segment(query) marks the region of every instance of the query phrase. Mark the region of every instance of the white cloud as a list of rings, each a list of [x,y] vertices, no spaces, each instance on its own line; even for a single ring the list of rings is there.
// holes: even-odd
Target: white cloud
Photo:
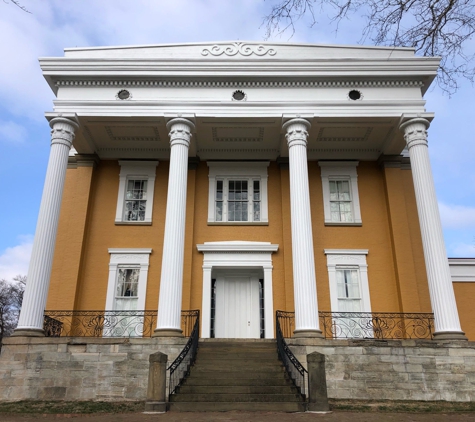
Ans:
[[[475,229],[475,207],[467,206],[446,204],[439,201],[439,207],[442,224],[445,229]]]
[[[458,258],[474,258],[475,256],[475,239],[473,244],[462,243],[458,243],[449,245],[448,251],[448,255],[451,257]]]
[[[29,235],[27,236],[19,236],[20,244],[5,249],[0,255],[0,279],[12,280],[16,275],[25,275],[27,274],[31,253],[33,241],[33,236]]]
[[[27,137],[27,133],[26,129],[22,126],[12,121],[0,121],[0,142],[15,143],[23,143]]]

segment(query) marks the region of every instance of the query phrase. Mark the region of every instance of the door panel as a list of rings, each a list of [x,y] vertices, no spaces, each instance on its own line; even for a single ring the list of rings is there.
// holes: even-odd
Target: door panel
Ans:
[[[216,280],[216,316],[215,323],[216,329],[215,338],[260,338],[259,291],[259,283],[257,279],[252,279],[249,277],[223,277]]]

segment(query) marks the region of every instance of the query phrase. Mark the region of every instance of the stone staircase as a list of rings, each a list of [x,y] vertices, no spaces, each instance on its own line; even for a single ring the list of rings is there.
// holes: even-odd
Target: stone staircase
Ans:
[[[234,410],[257,411],[271,411],[294,412],[305,411],[305,402],[292,382],[288,377],[282,364],[278,358],[275,340],[251,340],[208,339],[200,340],[196,361],[188,378],[175,394],[170,397],[169,409],[173,411],[227,411]]]

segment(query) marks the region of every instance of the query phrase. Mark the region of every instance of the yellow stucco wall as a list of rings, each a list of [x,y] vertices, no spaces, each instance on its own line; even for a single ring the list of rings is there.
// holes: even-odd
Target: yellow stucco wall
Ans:
[[[475,283],[463,282],[455,282],[453,284],[461,326],[466,335],[469,340],[474,341],[475,339],[475,321],[473,307],[474,307],[475,291]]]
[[[360,162],[357,168],[362,220],[362,226],[324,226],[321,174],[318,162],[308,162],[319,310],[331,310],[326,258],[323,249],[368,249],[367,263],[372,311],[377,312],[430,312],[430,305],[411,172],[397,168],[382,168],[375,162]],[[157,309],[167,193],[169,162],[160,162],[156,171],[152,226],[116,225],[114,221],[117,203],[120,167],[117,161],[101,161],[93,171],[91,167],[68,170],[47,309],[104,309],[107,288],[109,260],[108,248],[152,248],[147,286],[146,309]],[[273,289],[274,309],[293,310],[293,293],[290,212],[289,169],[272,161],[268,168],[268,194],[269,224],[256,226],[208,225],[208,165],[202,161],[196,169],[188,170],[188,183],[183,291],[183,309],[200,309],[202,301],[202,271],[203,256],[195,246],[204,242],[229,240],[264,241],[279,244],[279,251],[273,254]]]

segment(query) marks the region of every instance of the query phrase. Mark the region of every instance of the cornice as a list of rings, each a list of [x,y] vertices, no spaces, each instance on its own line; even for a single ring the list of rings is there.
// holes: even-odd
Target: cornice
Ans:
[[[292,87],[308,88],[309,87],[361,87],[423,87],[425,82],[418,80],[376,80],[356,81],[314,80],[315,81],[304,80],[270,81],[266,80],[230,81],[216,80],[212,81],[208,80],[111,80],[62,80],[54,82],[56,87],[60,87],[67,86],[71,87],[100,86],[125,87],[135,86],[156,87],[204,88],[213,87],[257,87],[261,88]]]

